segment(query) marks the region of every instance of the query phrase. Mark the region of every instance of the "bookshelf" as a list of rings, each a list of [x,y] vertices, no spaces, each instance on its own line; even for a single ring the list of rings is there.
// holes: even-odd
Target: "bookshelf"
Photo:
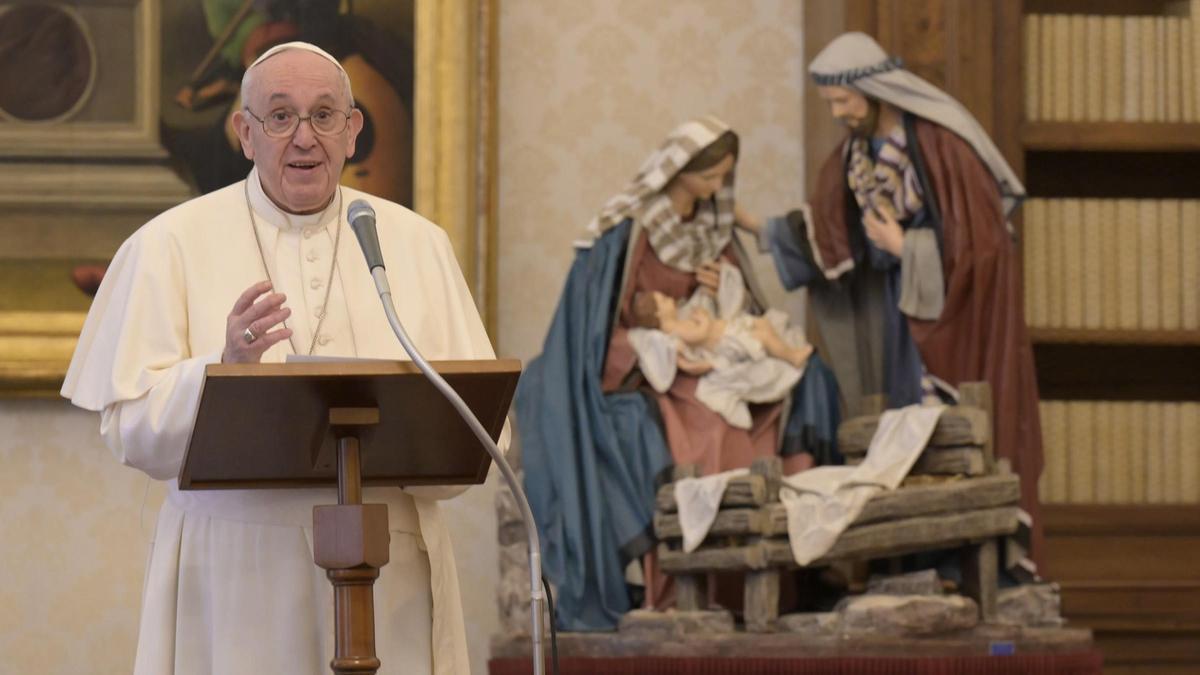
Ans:
[[[1200,0],[847,0],[835,4],[808,0],[805,17],[806,62],[836,34],[854,29],[873,34],[890,53],[903,57],[909,69],[954,95],[977,117],[1023,179],[1032,199],[1048,200],[1200,200],[1200,99],[1195,69],[1200,69]],[[1183,500],[1196,486],[1171,496],[1175,503],[1156,503],[1130,492],[1115,495],[1110,485],[1124,470],[1144,477],[1151,470],[1165,477],[1200,465],[1200,438],[1176,431],[1180,451],[1192,453],[1171,464],[1157,455],[1132,468],[1110,463],[1120,450],[1126,464],[1140,458],[1114,443],[1098,443],[1084,474],[1096,482],[1078,503],[1049,500],[1042,510],[1048,545],[1044,573],[1062,586],[1064,614],[1072,624],[1092,627],[1106,662],[1106,674],[1200,672],[1200,531],[1200,499]],[[1154,409],[1158,426],[1200,402],[1200,330],[1184,327],[1096,327],[1058,325],[1030,325],[1042,399],[1077,410],[1095,405],[1080,417],[1090,422],[1082,437],[1092,442],[1115,429],[1111,411],[1143,415]],[[1181,98],[1168,100],[1161,85],[1155,90],[1164,107],[1142,110],[1140,97],[1109,98],[1068,76],[1063,88],[1088,96],[1089,105],[1046,108],[1027,99],[1027,93],[1047,91],[1026,80],[1030,54],[1026,52],[1028,16],[1067,14],[1107,17],[1109,27],[1130,17],[1157,22],[1160,17],[1193,18],[1190,72],[1185,71],[1186,55],[1163,60],[1162,81],[1177,81],[1197,98],[1186,112]],[[842,136],[822,106],[809,104],[805,112],[809,179]],[[1095,69],[1095,42],[1068,57],[1078,62],[1082,52],[1085,74],[1112,92],[1113,73]],[[1131,67],[1142,52],[1123,49],[1120,54],[1098,54],[1103,63]],[[1025,242],[1022,213],[1013,222]],[[1172,45],[1186,45],[1181,27]],[[818,101],[812,88],[805,100]]]
[[[1091,627],[1106,658],[1106,673],[1194,672],[1200,665],[1200,577],[1193,560],[1200,551],[1200,511],[1194,482],[1181,486],[1180,473],[1196,474],[1197,439],[1180,430],[1181,415],[1194,417],[1200,394],[1200,331],[1193,326],[1088,329],[1031,325],[1039,382],[1046,412],[1059,414],[1057,433],[1065,436],[1055,448],[1048,441],[1043,493],[1056,492],[1043,509],[1048,547],[1045,573],[1062,585],[1064,615],[1073,622]],[[1200,2],[1039,0],[1025,0],[1007,24],[1020,29],[1004,37],[1008,51],[1021,50],[1008,77],[1017,80],[1023,114],[1009,150],[1018,162],[1031,197],[1049,200],[1137,200],[1141,203],[1200,199],[1200,127],[1195,98],[1186,109],[1178,98],[1168,105],[1163,91],[1169,76],[1194,98],[1197,40],[1168,39],[1164,24],[1190,22]],[[1056,45],[1060,59],[1050,66],[1036,61],[1027,50],[1047,48],[1046,17],[1077,26],[1122,25],[1126,32],[1155,22],[1157,39],[1130,52],[1125,31],[1122,58],[1106,60],[1123,68],[1120,77],[1094,73],[1090,60],[1080,70],[1078,52]],[[1048,119],[1070,105],[1048,112],[1046,101],[1030,102],[1025,95],[1046,95],[1045,77],[1062,79],[1062,60],[1073,61],[1066,70],[1103,90],[1093,96],[1079,85],[1070,94],[1112,103],[1097,115],[1090,105],[1070,120]],[[1094,482],[1077,500],[1075,461],[1091,457],[1086,472]],[[1063,409],[1081,412],[1089,428],[1066,436]],[[1169,245],[1160,242],[1160,248],[1138,264],[1161,266]],[[1170,268],[1157,281],[1162,303],[1174,301],[1168,294]],[[1145,218],[1116,221],[1116,228],[1145,228]],[[1042,36],[1029,35],[1032,15],[1040,15]],[[1065,21],[1061,15],[1085,15],[1104,18]],[[1167,48],[1193,51],[1180,57],[1164,52]],[[1083,222],[1086,234],[1095,234],[1097,223]],[[1153,86],[1137,80],[1153,72]],[[1125,86],[1143,87],[1140,97]],[[1145,293],[1145,275],[1137,275]],[[1050,221],[1049,229],[1066,224]],[[1174,424],[1174,436],[1164,430]]]

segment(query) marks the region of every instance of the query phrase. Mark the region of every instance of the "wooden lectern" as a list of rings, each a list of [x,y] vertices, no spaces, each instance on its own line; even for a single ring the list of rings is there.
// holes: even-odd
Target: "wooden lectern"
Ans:
[[[475,485],[485,481],[492,459],[452,406],[410,361],[332,361],[279,364],[214,364],[207,366],[195,424],[179,477],[180,489],[238,489],[337,486],[338,505],[314,506],[314,558],[334,586],[335,656],[330,665],[336,674],[375,673],[380,666],[374,643],[373,583],[388,560],[389,536],[386,505],[362,504],[361,486]],[[499,438],[520,372],[519,360],[433,361],[432,366],[457,391],[494,440]]]

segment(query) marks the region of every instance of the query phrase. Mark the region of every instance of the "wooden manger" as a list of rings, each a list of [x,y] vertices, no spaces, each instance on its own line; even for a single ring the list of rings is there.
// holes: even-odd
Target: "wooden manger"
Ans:
[[[905,485],[893,491],[886,491],[873,498],[828,552],[805,567],[823,567],[839,561],[863,561],[934,550],[962,549],[963,593],[977,601],[982,622],[992,619],[996,609],[998,543],[1018,530],[1019,479],[991,457],[990,391],[986,384],[963,385],[959,404],[946,410]],[[658,556],[661,569],[675,579],[677,608],[684,611],[706,610],[706,579],[710,572],[744,571],[745,576],[743,612],[747,632],[771,632],[779,615],[780,576],[783,571],[797,568],[788,539],[786,511],[779,499],[781,463],[777,457],[756,460],[749,475],[730,480],[718,514],[701,547],[690,553],[682,552],[682,535],[674,497],[674,483],[663,486],[658,493],[654,525],[659,541]],[[848,419],[839,430],[839,444],[849,463],[861,462],[880,419],[877,414]],[[695,466],[677,467],[675,480],[695,475]]]

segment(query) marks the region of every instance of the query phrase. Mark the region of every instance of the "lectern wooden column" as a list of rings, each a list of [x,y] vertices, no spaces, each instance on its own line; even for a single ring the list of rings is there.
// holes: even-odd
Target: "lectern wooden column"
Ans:
[[[337,505],[314,506],[314,558],[334,586],[335,654],[330,666],[336,674],[375,673],[381,665],[375,653],[373,584],[388,561],[389,541],[386,505],[362,504],[362,486],[473,485],[484,482],[492,459],[454,409],[410,362],[356,360],[281,364],[218,364],[208,365],[193,431],[179,478],[180,489],[255,489],[337,486]],[[435,361],[432,365],[461,396],[494,440],[498,438],[521,371],[519,360]]]

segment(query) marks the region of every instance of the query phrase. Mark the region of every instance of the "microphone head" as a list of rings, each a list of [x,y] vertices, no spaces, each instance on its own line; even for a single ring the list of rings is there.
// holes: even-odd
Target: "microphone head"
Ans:
[[[374,225],[376,216],[374,209],[367,200],[359,198],[353,201],[349,206],[347,214],[348,222],[356,229],[361,226],[357,224],[364,215],[370,218],[369,223]]]
[[[384,267],[383,258],[376,231],[376,215],[372,206],[364,199],[356,199],[350,205],[347,213],[347,217],[362,249],[369,268]]]

